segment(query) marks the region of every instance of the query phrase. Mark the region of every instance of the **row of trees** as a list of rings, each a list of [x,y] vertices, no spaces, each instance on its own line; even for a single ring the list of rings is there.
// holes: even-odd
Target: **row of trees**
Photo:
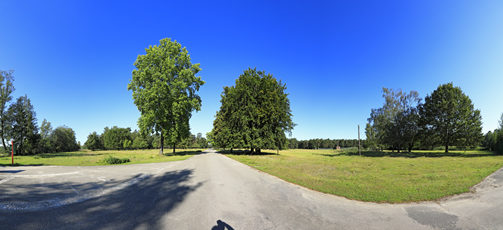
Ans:
[[[484,147],[491,151],[493,151],[498,154],[503,154],[503,112],[499,121],[499,128],[494,130],[495,131],[488,131],[484,137],[484,139],[483,143]]]
[[[449,146],[468,147],[475,147],[479,145],[483,137],[480,111],[475,109],[473,104],[467,95],[465,95],[459,87],[454,87],[452,83],[448,83],[439,86],[432,94],[427,96],[424,103],[421,103],[421,99],[416,91],[412,91],[408,94],[399,90],[395,91],[391,89],[383,88],[383,96],[385,100],[383,107],[371,110],[371,114],[365,129],[367,144],[370,148],[381,149],[385,148],[395,150],[407,149],[409,152],[414,148],[418,148],[431,149],[436,146],[445,146],[445,152],[449,152]]]
[[[288,140],[288,148],[291,149],[316,149],[321,148],[325,149],[327,148],[331,148],[335,149],[338,146],[342,148],[353,147],[358,147],[358,143],[359,144],[357,139],[318,139],[302,140],[298,141],[296,138],[292,138]],[[367,148],[366,140],[362,140],[361,139],[360,144],[363,148]]]
[[[105,127],[102,134],[98,134],[94,132],[88,135],[87,140],[83,147],[94,151],[98,149],[104,150],[111,149],[121,150],[128,149],[157,149],[161,147],[161,135],[152,134],[143,136],[137,129],[131,132],[131,128],[122,128],[115,126],[111,128]],[[182,148],[208,148],[208,141],[199,133],[195,135],[189,133],[189,136],[181,140],[175,147]],[[169,137],[164,136],[166,142],[169,138]]]
[[[16,148],[16,153],[21,155],[53,152],[72,151],[80,149],[80,144],[76,142],[75,132],[71,128],[64,126],[57,127],[56,129],[52,129],[51,124],[44,119],[40,128],[40,133],[37,123],[36,113],[30,100],[27,95],[19,97],[18,99],[11,103],[12,99],[12,94],[15,89],[13,84],[14,80],[13,74],[13,70],[8,71],[0,71],[0,134],[4,152],[10,152],[10,141],[12,139]]]
[[[279,150],[287,148],[288,141],[285,132],[291,133],[295,125],[292,121],[292,117],[288,95],[285,91],[287,86],[276,80],[271,74],[249,68],[235,80],[235,86],[225,87],[221,95],[221,106],[215,117],[212,131],[207,135],[214,147],[234,149],[235,148],[248,148],[253,152],[261,153],[261,149],[274,149]]]

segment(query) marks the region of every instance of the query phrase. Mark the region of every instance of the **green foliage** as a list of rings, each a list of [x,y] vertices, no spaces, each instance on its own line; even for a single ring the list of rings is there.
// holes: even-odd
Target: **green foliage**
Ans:
[[[503,155],[503,114],[502,114],[498,124],[500,125],[499,129],[495,129],[493,132],[489,131],[484,137],[483,146],[491,151],[493,151],[497,154],[499,154]]]
[[[438,143],[444,146],[447,153],[450,145],[471,146],[478,146],[483,139],[481,115],[479,110],[474,109],[474,105],[467,95],[464,94],[459,87],[454,87],[452,83],[448,83],[439,86],[431,95],[425,98],[425,103],[419,107],[419,112],[421,119],[421,125],[424,132],[423,140],[427,139],[434,140],[438,140]]]
[[[87,148],[93,151],[97,149],[103,149],[103,147],[101,144],[100,138],[98,134],[96,132],[92,132],[94,133],[89,134],[85,143],[86,148]]]
[[[174,146],[189,135],[189,120],[193,111],[199,111],[201,108],[201,99],[196,93],[205,82],[199,77],[194,76],[201,70],[198,64],[192,64],[190,56],[186,48],[182,48],[181,44],[168,38],[160,40],[160,45],[150,46],[145,50],[147,54],[138,56],[134,64],[136,68],[132,74],[132,78],[128,85],[128,89],[133,91],[133,101],[142,115],[137,122],[143,137],[150,133],[160,133],[160,150],[159,154],[162,155],[162,151],[164,144],[164,136],[170,145]]]
[[[419,130],[418,123],[419,117],[416,105],[420,103],[421,99],[416,91],[412,91],[408,94],[399,90],[388,89],[383,87],[383,98],[386,98],[382,108],[374,109],[371,110],[370,118],[367,119],[369,123],[365,129],[367,137],[369,137],[374,148],[378,146],[388,146],[394,149],[408,148],[410,152],[418,136]]]
[[[124,139],[123,144],[124,149],[129,149],[132,147],[132,143],[131,140],[125,140]]]
[[[288,148],[291,149],[297,149],[299,144],[299,141],[295,138],[292,138],[288,139]]]
[[[356,139],[321,139],[299,140],[298,142],[296,139],[293,141],[297,141],[297,150],[298,149],[316,149],[320,148],[325,149],[334,149],[338,146],[342,148],[354,147],[358,147],[358,140]],[[364,146],[366,145],[366,140],[361,140],[361,145]]]
[[[211,135],[213,143],[216,147],[229,148],[249,147],[253,153],[255,148],[259,153],[261,149],[286,149],[288,143],[285,132],[291,133],[295,125],[291,119],[290,103],[286,93],[286,85],[279,82],[270,74],[254,69],[248,68],[236,81],[235,85],[231,87],[224,87],[224,91],[221,95],[221,106],[215,118],[214,125]]]
[[[37,152],[47,153],[52,151],[51,139],[51,135],[53,131],[51,124],[51,123],[44,119],[40,127],[40,136],[41,138],[39,142],[39,150],[41,150]]]
[[[144,140],[139,134],[133,141],[132,147],[136,149],[144,149],[148,148],[148,144],[146,140]]]
[[[104,147],[107,149],[115,149],[119,150],[124,148],[124,142],[126,141],[130,141],[131,136],[130,133],[131,129],[129,128],[120,128],[116,126],[115,126],[111,128],[110,129],[106,128],[104,134]]]
[[[17,148],[17,154],[31,154],[34,146],[38,137],[35,136],[38,134],[38,128],[36,124],[36,114],[31,103],[30,99],[25,95],[24,97],[19,97],[15,103],[10,105],[8,112],[12,119],[12,127],[9,131],[9,137],[13,139],[15,144]],[[25,149],[26,145],[29,145],[30,149]]]
[[[66,126],[60,126],[53,130],[52,134],[51,135],[51,140],[52,150],[55,152],[61,152],[76,151],[80,149],[80,146],[77,144],[75,132],[70,128]]]
[[[12,75],[15,70],[3,71],[0,70],[0,135],[4,151],[8,151],[7,147],[8,143],[6,142],[9,138],[8,136],[10,132],[12,125],[12,115],[8,113],[8,108],[7,104],[12,100],[12,93],[15,89],[13,85],[14,78]]]
[[[375,133],[376,133],[375,129],[369,124],[371,123],[367,123],[365,129],[366,139],[368,147],[374,150],[378,149],[378,140]]]
[[[130,162],[130,159],[128,158],[116,158],[110,155],[104,159],[105,162],[109,164],[120,164]]]

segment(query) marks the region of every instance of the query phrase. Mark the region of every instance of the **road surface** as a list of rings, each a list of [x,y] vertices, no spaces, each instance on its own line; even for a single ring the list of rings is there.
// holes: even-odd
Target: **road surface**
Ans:
[[[76,167],[66,166],[40,166],[0,167],[0,229],[208,229],[213,230],[240,229],[503,229],[503,169],[499,170],[475,187],[476,192],[452,197],[439,203],[431,202],[408,204],[378,204],[355,201],[314,191],[289,183],[240,163],[212,150],[208,150],[184,161],[134,165]]]

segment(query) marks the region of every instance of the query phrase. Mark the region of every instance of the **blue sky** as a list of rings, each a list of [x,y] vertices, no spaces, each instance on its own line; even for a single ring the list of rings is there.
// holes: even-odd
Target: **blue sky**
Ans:
[[[294,122],[298,124],[292,135],[298,139],[324,138],[339,139],[357,139],[357,125],[364,127],[371,109],[383,106],[382,87],[418,91],[422,99],[443,83],[451,82],[460,87],[473,101],[475,108],[480,109],[483,120],[483,133],[495,129],[503,109],[501,102],[503,95],[503,1],[222,1],[0,1],[0,70],[15,69],[15,98],[27,94],[36,110],[39,126],[45,117],[54,127],[65,125],[75,130],[79,142],[84,143],[88,135],[94,131],[101,133],[105,126],[113,126],[137,128],[136,122],[140,115],[127,88],[137,56],[143,54],[148,46],[158,44],[160,39],[168,37],[179,42],[188,49],[194,63],[201,63],[202,71],[198,74],[207,83],[198,91],[203,100],[201,111],[193,114],[190,124],[192,134],[210,132],[223,86],[231,86],[244,69],[252,67],[271,73],[287,85]]]

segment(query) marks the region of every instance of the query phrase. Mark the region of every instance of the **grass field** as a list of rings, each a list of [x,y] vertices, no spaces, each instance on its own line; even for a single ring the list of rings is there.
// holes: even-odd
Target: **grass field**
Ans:
[[[290,182],[315,190],[356,200],[384,203],[392,203],[415,202],[433,200],[452,195],[471,191],[470,187],[476,184],[495,171],[503,166],[503,156],[498,156],[486,151],[452,151],[446,154],[441,151],[413,151],[413,153],[400,153],[363,151],[362,156],[358,156],[358,151],[324,150],[296,150],[281,151],[277,156],[275,150],[263,151],[262,155],[248,155],[230,154],[226,151],[220,151],[231,158]]]
[[[114,150],[99,151],[83,150],[72,152],[48,153],[29,156],[14,156],[14,161],[15,165],[49,165],[72,166],[84,166],[107,165],[104,160],[106,157],[111,156],[118,158],[129,158],[131,162],[125,163],[123,164],[137,164],[161,162],[185,160],[198,153],[198,151],[204,151],[204,149],[176,149],[176,155],[170,156],[158,156],[159,149],[153,149],[151,150],[122,150],[118,151]],[[0,166],[11,166],[11,156],[4,156],[0,158]],[[171,154],[173,149],[165,149],[164,154]]]

